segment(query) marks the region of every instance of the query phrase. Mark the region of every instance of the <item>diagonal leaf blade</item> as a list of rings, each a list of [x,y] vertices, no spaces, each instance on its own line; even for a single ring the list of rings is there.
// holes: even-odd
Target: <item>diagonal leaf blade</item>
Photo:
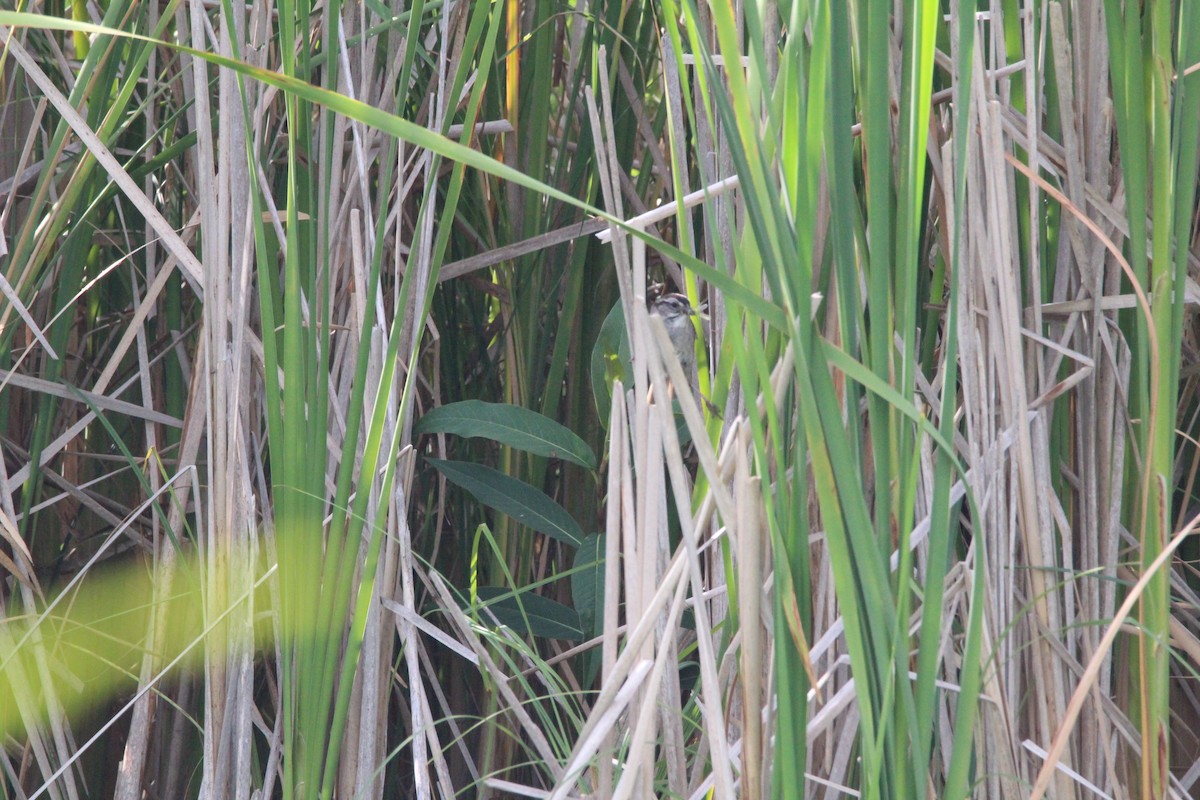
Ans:
[[[502,587],[479,587],[479,596],[482,603],[503,624],[522,634],[580,642],[585,637],[578,613],[565,605],[528,591],[515,593]]]
[[[438,407],[423,416],[414,427],[414,433],[449,433],[467,437],[484,437],[535,455],[566,460],[588,469],[596,469],[596,459],[588,445],[574,433],[552,419],[529,409],[505,403],[489,403],[477,400],[467,400]]]
[[[565,509],[535,487],[486,466],[466,462],[428,458],[428,462],[450,481],[472,494],[479,502],[509,516],[518,522],[559,541],[577,547],[582,543],[584,536],[581,528]]]

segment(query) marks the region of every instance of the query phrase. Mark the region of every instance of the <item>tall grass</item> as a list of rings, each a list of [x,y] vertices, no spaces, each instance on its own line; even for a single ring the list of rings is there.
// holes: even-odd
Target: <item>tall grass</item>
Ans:
[[[1197,40],[1191,4],[878,2],[571,4],[112,3],[4,10],[3,299],[0,303],[0,521],[5,621],[0,626],[1,782],[12,796],[551,797],[980,797],[1189,796],[1197,783],[1193,546],[1196,403]],[[656,281],[680,290],[697,306],[701,397],[695,397],[646,298]]]

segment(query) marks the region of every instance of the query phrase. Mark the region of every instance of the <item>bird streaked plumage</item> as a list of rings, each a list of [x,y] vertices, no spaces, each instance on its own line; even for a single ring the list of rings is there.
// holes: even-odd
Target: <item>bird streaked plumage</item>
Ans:
[[[688,379],[693,395],[699,398],[695,351],[696,329],[692,319],[696,312],[691,306],[686,296],[676,293],[663,293],[654,299],[651,305],[650,313],[661,318],[666,328],[675,352]]]

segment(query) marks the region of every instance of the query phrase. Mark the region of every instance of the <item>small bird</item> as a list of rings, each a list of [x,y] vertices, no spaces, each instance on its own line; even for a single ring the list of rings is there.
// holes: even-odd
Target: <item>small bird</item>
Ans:
[[[691,318],[696,314],[685,295],[676,293],[661,293],[653,300],[650,311],[651,315],[660,317],[665,326],[677,357],[687,377],[693,396],[699,398],[698,380],[695,353],[696,329]]]

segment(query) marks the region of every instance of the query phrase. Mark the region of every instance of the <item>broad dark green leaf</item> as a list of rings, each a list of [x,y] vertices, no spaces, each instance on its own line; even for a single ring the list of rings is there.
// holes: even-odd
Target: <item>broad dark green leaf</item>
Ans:
[[[585,636],[578,614],[567,606],[528,591],[514,595],[512,591],[499,587],[479,587],[478,594],[481,602],[502,623],[520,634],[577,641],[581,641]],[[483,620],[488,621],[487,614],[481,614]]]
[[[602,325],[592,352],[590,368],[592,386],[599,418],[602,424],[607,427],[610,415],[613,380],[619,379],[628,387],[632,379],[631,357],[622,304],[618,302],[609,313]]]
[[[429,462],[450,481],[468,491],[481,503],[505,514],[522,524],[572,546],[578,547],[583,539],[582,529],[564,508],[535,487],[486,466],[466,462],[428,458]]]
[[[596,635],[599,631],[599,624],[603,619],[604,591],[604,562],[603,539],[599,534],[590,534],[583,541],[575,553],[574,570],[571,576],[572,598],[584,631],[590,635]]]
[[[490,439],[520,450],[538,455],[566,460],[589,469],[595,469],[596,461],[594,454],[584,441],[559,423],[535,411],[511,404],[467,400],[439,407],[424,415],[414,426],[415,433],[447,433],[468,437],[481,437]]]

